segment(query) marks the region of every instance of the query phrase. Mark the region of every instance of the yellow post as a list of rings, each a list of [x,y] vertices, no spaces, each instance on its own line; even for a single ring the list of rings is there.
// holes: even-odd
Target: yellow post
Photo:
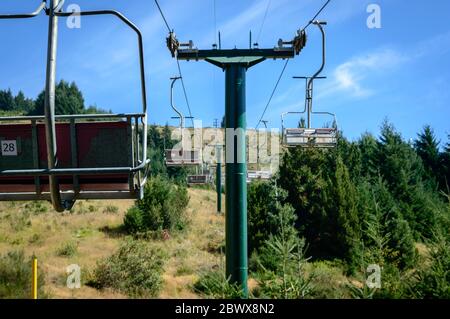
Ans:
[[[37,271],[38,269],[38,265],[37,258],[35,257],[33,257],[32,266],[32,299],[37,299],[38,297],[38,275]]]

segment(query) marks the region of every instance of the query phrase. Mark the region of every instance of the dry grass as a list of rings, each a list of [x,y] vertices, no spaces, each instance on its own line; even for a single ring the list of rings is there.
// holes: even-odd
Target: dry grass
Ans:
[[[125,212],[133,205],[133,201],[79,201],[71,213],[60,214],[53,211],[48,203],[38,206],[27,203],[0,203],[0,254],[13,250],[23,249],[27,256],[34,254],[38,257],[40,270],[46,273],[46,289],[53,298],[126,298],[126,296],[107,290],[97,290],[82,284],[81,289],[71,290],[66,287],[66,267],[71,264],[77,264],[81,267],[82,275],[92,271],[97,261],[110,255],[118,248],[123,235],[113,231],[122,224]],[[213,248],[222,244],[224,239],[224,217],[216,214],[215,193],[207,190],[189,189],[190,202],[187,211],[191,221],[187,230],[179,234],[174,234],[168,241],[149,241],[149,245],[161,246],[169,256],[164,276],[165,284],[160,295],[161,298],[197,298],[190,288],[200,271],[216,267],[222,258]],[[76,243],[76,253],[72,256],[58,256],[57,250],[67,243]],[[111,209],[105,210],[106,205],[118,207],[118,213],[108,213]]]

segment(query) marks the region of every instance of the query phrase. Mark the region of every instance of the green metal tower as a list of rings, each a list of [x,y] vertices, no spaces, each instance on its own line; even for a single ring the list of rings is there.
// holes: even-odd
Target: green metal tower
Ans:
[[[226,184],[226,275],[231,278],[231,282],[239,284],[242,288],[245,296],[248,296],[248,261],[247,238],[247,171],[246,134],[246,73],[248,69],[267,59],[287,59],[292,58],[301,51],[306,42],[306,35],[302,31],[293,41],[287,42],[279,41],[279,46],[272,49],[225,49],[200,50],[193,48],[192,40],[187,44],[180,44],[171,31],[167,40],[169,49],[178,60],[204,60],[222,69],[225,73],[226,80],[225,105],[226,136],[225,140]],[[178,49],[181,47],[187,47],[187,49]],[[291,46],[284,47],[285,43]]]

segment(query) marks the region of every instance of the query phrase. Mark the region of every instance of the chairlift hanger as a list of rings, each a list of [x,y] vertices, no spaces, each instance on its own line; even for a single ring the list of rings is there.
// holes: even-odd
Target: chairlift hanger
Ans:
[[[30,200],[50,200],[56,211],[70,210],[77,199],[137,199],[143,197],[143,188],[146,182],[150,162],[147,156],[147,103],[142,33],[134,24],[119,12],[112,10],[88,11],[77,12],[79,16],[114,15],[131,28],[137,35],[138,40],[140,71],[143,109],[141,113],[119,114],[100,114],[55,116],[55,87],[58,17],[70,17],[73,13],[60,11],[65,0],[43,0],[37,10],[29,14],[18,14],[0,15],[0,19],[21,19],[37,17],[43,10],[49,17],[49,24],[45,110],[45,116],[0,117],[0,140],[9,141],[15,151],[11,152],[1,152],[0,161],[0,200],[7,201]],[[97,119],[91,123],[89,119]],[[16,124],[26,122],[31,124]]]
[[[184,139],[185,119],[193,117],[185,117],[179,109],[175,105],[173,96],[174,86],[177,80],[181,79],[181,76],[180,76],[170,78],[171,82],[170,91],[170,103],[172,108],[178,116],[172,118],[176,119],[180,119],[179,126],[181,133],[181,149],[165,149],[165,162],[167,166],[171,167],[175,167],[194,166],[201,165],[202,163],[199,157],[200,151],[195,149],[189,150],[184,150]]]
[[[333,126],[337,125],[335,113],[325,112],[314,112],[312,107],[313,97],[313,84],[315,79],[324,79],[327,77],[319,76],[325,65],[326,57],[325,38],[325,34],[323,26],[327,22],[317,21],[318,20],[311,22],[320,29],[322,36],[322,64],[312,77],[293,77],[296,79],[305,79],[306,83],[305,106],[303,112],[285,112],[281,114],[282,130],[282,140],[284,145],[288,147],[297,147],[334,148],[337,143],[337,131],[336,127],[328,128],[312,128],[311,123],[312,115],[328,115],[333,117]],[[307,114],[307,128],[285,128],[284,119],[286,115],[297,114]]]

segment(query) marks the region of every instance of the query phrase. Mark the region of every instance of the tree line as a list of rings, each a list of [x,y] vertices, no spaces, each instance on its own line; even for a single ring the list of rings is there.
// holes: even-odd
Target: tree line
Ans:
[[[70,83],[62,80],[56,85],[56,97],[55,114],[59,115],[82,114],[94,114],[111,113],[95,106],[90,106],[86,107],[83,95],[75,82]],[[45,91],[41,91],[37,98],[33,99],[26,97],[21,89],[15,96],[10,89],[6,90],[0,90],[0,113],[7,115],[44,115]]]
[[[306,254],[314,260],[338,260],[344,263],[347,274],[353,276],[365,272],[368,265],[376,264],[383,268],[384,287],[378,295],[384,297],[450,297],[450,233],[450,199],[449,195],[450,171],[450,138],[442,148],[431,127],[426,125],[413,142],[406,142],[393,125],[386,120],[382,125],[378,138],[368,132],[355,141],[350,141],[339,135],[337,148],[329,150],[295,148],[287,150],[282,157],[279,173],[270,183],[252,183],[248,190],[249,223],[249,253],[268,269],[276,266],[276,257],[266,253],[267,249],[274,246],[274,239],[286,232],[286,223],[291,226],[290,235],[305,241]],[[420,245],[424,245],[426,253],[417,251]],[[409,280],[404,279],[407,273]]]

